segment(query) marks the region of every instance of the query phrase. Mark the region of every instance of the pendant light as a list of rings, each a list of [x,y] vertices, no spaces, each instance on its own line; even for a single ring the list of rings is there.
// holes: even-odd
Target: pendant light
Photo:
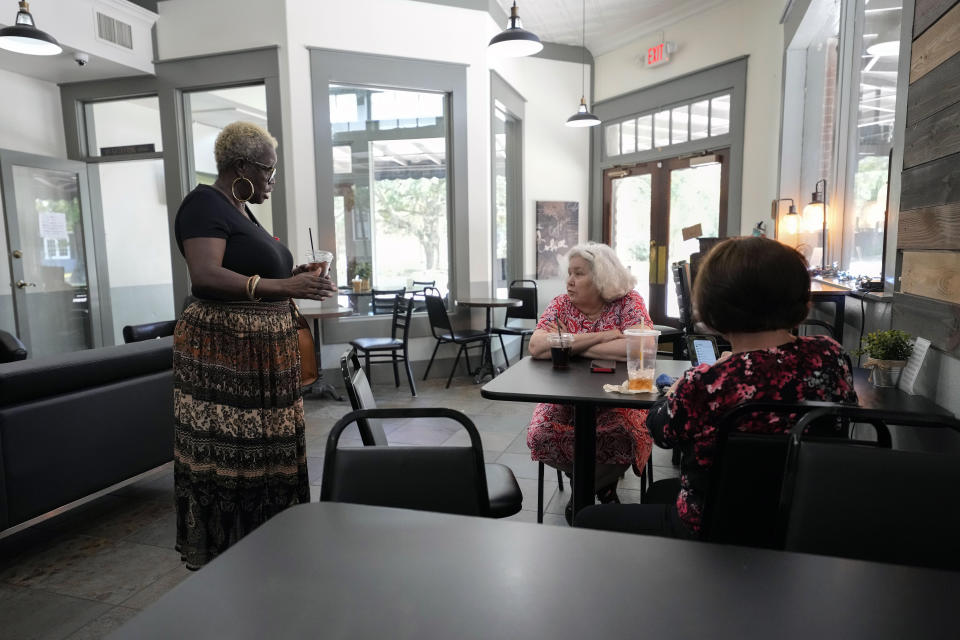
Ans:
[[[518,57],[534,55],[543,49],[543,45],[538,37],[533,33],[522,28],[517,5],[515,0],[511,8],[511,12],[506,29],[492,38],[489,43],[488,50],[496,55],[512,57]]]
[[[591,127],[601,124],[601,120],[589,112],[585,98],[585,69],[586,69],[584,57],[585,47],[585,0],[582,3],[583,11],[582,34],[581,64],[582,66],[582,90],[581,100],[576,113],[567,119],[566,125],[572,127]]]
[[[23,54],[48,56],[61,53],[62,49],[56,39],[36,27],[34,20],[29,10],[29,6],[27,0],[19,0],[19,8],[14,25],[0,29],[0,48]]]

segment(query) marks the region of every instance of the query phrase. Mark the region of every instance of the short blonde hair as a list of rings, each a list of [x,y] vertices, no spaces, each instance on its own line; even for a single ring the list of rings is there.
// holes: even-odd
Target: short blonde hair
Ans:
[[[597,289],[600,296],[606,303],[623,297],[633,290],[636,284],[636,279],[620,261],[613,249],[604,243],[588,242],[574,246],[566,255],[567,262],[574,257],[580,257],[589,263],[593,278],[593,282]]]
[[[275,149],[278,145],[277,140],[265,129],[253,123],[241,121],[237,121],[229,124],[223,128],[215,140],[214,151],[217,169],[220,174],[234,162],[241,159],[249,160],[261,155],[269,147]]]

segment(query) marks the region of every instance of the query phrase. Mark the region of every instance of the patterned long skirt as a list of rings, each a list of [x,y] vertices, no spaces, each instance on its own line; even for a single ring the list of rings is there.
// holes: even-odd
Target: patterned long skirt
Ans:
[[[174,407],[175,427],[174,464],[177,523],[177,548],[189,568],[198,569],[278,512],[290,506],[309,501],[303,405],[300,393],[300,364],[296,329],[287,302],[262,302],[258,303],[195,301],[185,309],[174,333]]]
[[[596,411],[596,462],[606,464],[630,464],[637,476],[641,475],[653,445],[652,437],[645,425],[647,410],[620,408],[603,408]],[[555,466],[572,464],[575,440],[574,419],[575,408],[569,405],[538,404],[535,408],[527,433],[527,444],[531,451],[531,459]]]

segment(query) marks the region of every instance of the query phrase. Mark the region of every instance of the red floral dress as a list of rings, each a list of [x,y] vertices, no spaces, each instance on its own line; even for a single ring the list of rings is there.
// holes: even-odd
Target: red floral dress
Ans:
[[[713,464],[717,439],[716,420],[737,405],[752,400],[795,402],[804,401],[857,402],[849,360],[840,345],[829,336],[810,336],[770,349],[739,353],[713,366],[702,364],[687,371],[667,404],[668,422],[663,429],[664,444],[680,448],[683,453],[681,465],[681,489],[677,499],[679,519],[694,533],[699,533],[709,471]],[[758,413],[738,426],[738,431],[761,433],[786,433],[796,421],[792,417]]]
[[[652,449],[652,438],[645,425],[647,410],[611,408],[598,410],[596,414],[596,462],[607,464],[631,464],[636,474],[640,475]],[[590,320],[572,304],[567,294],[558,296],[548,305],[536,326],[539,330],[559,317],[561,323],[570,333],[589,333],[628,328],[643,324],[653,326],[642,297],[634,290],[621,298],[606,304],[600,317],[595,321]],[[527,434],[527,442],[532,459],[554,465],[572,464],[574,445],[574,406],[541,403],[536,406]]]

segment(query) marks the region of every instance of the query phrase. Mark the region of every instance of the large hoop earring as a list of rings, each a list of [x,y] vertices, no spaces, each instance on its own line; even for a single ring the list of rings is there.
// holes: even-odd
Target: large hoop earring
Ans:
[[[244,176],[238,176],[233,182],[231,186],[231,193],[235,199],[242,203],[249,201],[255,193],[255,187],[252,182]],[[251,192],[245,198],[241,198],[236,194],[235,189],[237,182],[241,181],[241,180],[246,182],[249,186]]]

